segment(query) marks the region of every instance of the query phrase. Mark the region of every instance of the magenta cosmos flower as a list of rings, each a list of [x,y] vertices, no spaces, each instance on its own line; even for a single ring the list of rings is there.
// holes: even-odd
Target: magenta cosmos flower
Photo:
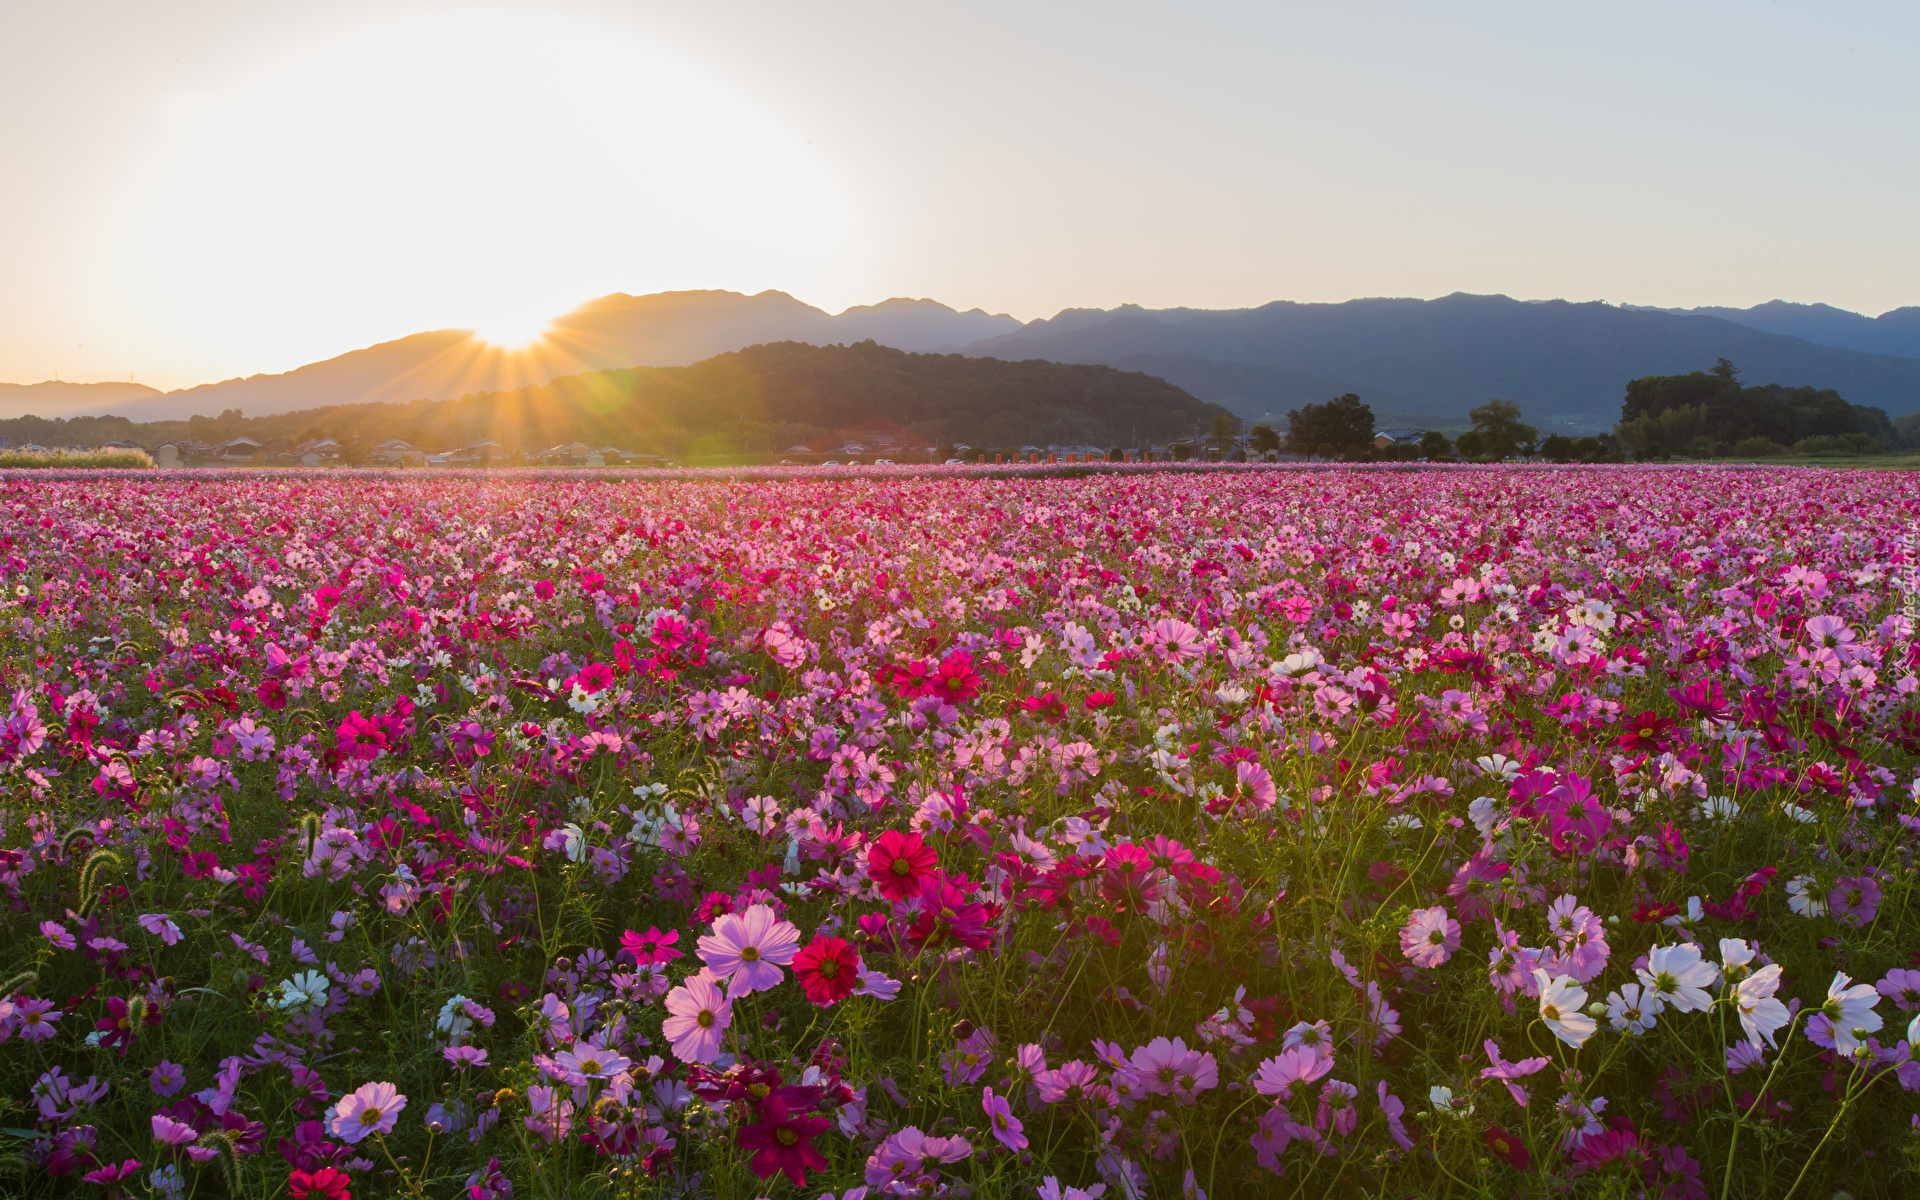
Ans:
[[[330,1123],[330,1133],[349,1143],[356,1143],[371,1134],[386,1134],[394,1128],[398,1115],[407,1105],[407,1098],[390,1082],[366,1083],[340,1100],[335,1107],[335,1114]]]
[[[683,1062],[707,1064],[717,1060],[724,1033],[731,1021],[730,1001],[721,991],[713,978],[703,971],[667,994],[664,1004],[671,1015],[663,1022],[662,1034],[671,1041],[673,1054]]]
[[[784,978],[780,966],[790,963],[798,949],[799,930],[793,925],[776,917],[769,905],[754,904],[740,914],[725,913],[714,922],[714,933],[698,938],[698,952],[715,978],[729,981],[729,995],[744,995],[776,987]]]

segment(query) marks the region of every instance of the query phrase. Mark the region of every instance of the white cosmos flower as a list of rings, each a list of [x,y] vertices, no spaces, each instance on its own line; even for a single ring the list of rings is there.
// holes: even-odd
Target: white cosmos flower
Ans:
[[[1582,1011],[1587,1002],[1587,993],[1570,976],[1564,975],[1550,978],[1545,970],[1536,968],[1532,973],[1539,990],[1539,1010],[1541,1018],[1558,1038],[1577,1049],[1597,1031],[1597,1021]]]
[[[1731,820],[1739,815],[1741,809],[1737,802],[1726,796],[1712,796],[1700,803],[1698,812],[1703,819],[1720,819]]]
[[[1435,1112],[1445,1117],[1456,1119],[1462,1119],[1472,1114],[1474,1106],[1462,1100],[1456,1100],[1451,1088],[1437,1085],[1430,1087],[1429,1098]]]
[[[1736,988],[1735,999],[1742,1027],[1752,1044],[1774,1046],[1773,1035],[1792,1018],[1789,1009],[1773,995],[1779,986],[1782,967],[1778,964],[1769,964],[1740,980]]]
[[[1823,916],[1827,913],[1827,903],[1818,893],[1816,883],[1811,876],[1802,874],[1788,881],[1785,886],[1789,899],[1789,909],[1798,915],[1811,918]]]
[[[1861,1043],[1859,1034],[1877,1032],[1882,1026],[1882,1018],[1875,1010],[1879,997],[1875,985],[1863,983],[1849,987],[1850,977],[1843,973],[1836,973],[1829,988],[1828,997],[1821,1010],[1831,1021],[1835,1049],[1844,1054],[1851,1054]]]
[[[1490,837],[1502,819],[1501,805],[1494,797],[1483,796],[1472,801],[1469,806],[1469,820],[1483,837]]]
[[[455,995],[446,1001],[436,1017],[436,1028],[456,1044],[463,1043],[474,1024],[464,1009],[468,999],[462,995]]]
[[[1485,775],[1511,783],[1521,772],[1521,763],[1498,753],[1492,755],[1482,756],[1475,760],[1475,764]]]
[[[1755,956],[1755,951],[1744,939],[1722,938],[1719,943],[1719,947],[1722,959],[1721,967],[1723,976],[1727,982],[1736,982],[1747,974],[1747,966]]]
[[[1781,808],[1782,812],[1791,819],[1797,822],[1805,824],[1815,823],[1818,819],[1817,814],[1812,811],[1788,802],[1783,802]]]
[[[1712,1004],[1712,997],[1706,989],[1715,985],[1719,977],[1718,968],[1703,959],[1698,946],[1691,943],[1682,943],[1672,946],[1656,947],[1649,955],[1647,967],[1636,973],[1643,986],[1660,997],[1663,1003],[1680,1012],[1705,1011]]]
[[[1704,910],[1700,896],[1689,896],[1687,904],[1687,912],[1683,915],[1675,915],[1666,918],[1663,923],[1669,927],[1678,928],[1684,925],[1698,924],[1704,917]]]
[[[1607,1001],[1609,1021],[1614,1028],[1636,1034],[1644,1033],[1654,1027],[1656,1016],[1662,1005],[1657,996],[1647,992],[1638,983],[1628,984],[1609,994]]]
[[[309,1010],[323,1008],[327,1002],[331,980],[319,972],[310,970],[296,975],[279,983],[281,995],[274,1003],[275,1007],[285,1010],[305,1008]]]

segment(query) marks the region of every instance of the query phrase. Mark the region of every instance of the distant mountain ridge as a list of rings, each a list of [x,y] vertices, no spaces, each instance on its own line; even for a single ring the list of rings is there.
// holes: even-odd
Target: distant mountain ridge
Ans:
[[[0,393],[0,416],[122,415],[138,421],[174,420],[238,409],[252,416],[341,404],[453,399],[463,395],[533,386],[583,371],[641,366],[682,366],[751,345],[771,342],[850,343],[870,339],[911,352],[950,351],[977,340],[1021,328],[1018,319],[977,309],[961,312],[929,299],[896,298],[833,315],[775,290],[749,296],[729,291],[686,291],[634,296],[616,293],[593,300],[555,320],[546,339],[525,353],[507,352],[461,329],[423,332],[350,352],[283,373],[235,379],[168,392],[105,392],[85,397],[63,395],[56,412],[49,393]]]
[[[50,380],[32,384],[0,383],[0,415],[21,415],[29,412],[51,418],[123,410],[165,395],[157,389],[136,383],[105,382],[83,383]]]
[[[1645,309],[1679,315],[1709,316],[1769,332],[1793,337],[1823,345],[1869,353],[1920,358],[1920,305],[1898,308],[1873,317],[1821,303],[1803,304],[1778,299],[1745,309],[1712,307]]]
[[[1608,429],[1617,418],[1628,381],[1645,376],[1684,374],[1730,358],[1749,382],[1835,389],[1849,401],[1900,415],[1920,410],[1920,307],[1897,309],[1873,319],[1827,306],[1774,302],[1749,309],[1676,310],[1457,293],[1432,300],[1377,298],[1334,303],[1277,302],[1247,309],[1072,308],[1030,323],[976,309],[961,312],[933,300],[896,298],[831,314],[782,292],[742,293],[714,290],[602,296],[555,320],[547,340],[525,353],[506,352],[458,329],[418,333],[288,371],[162,393],[136,385],[0,385],[0,417],[30,413],[45,417],[111,413],[138,421],[177,420],[239,409],[249,417],[348,404],[448,399],[527,387],[586,371],[686,365],[755,345],[784,342],[845,346],[869,339],[900,350],[1104,365],[1158,375],[1198,397],[1254,418],[1355,391],[1381,412],[1425,413],[1453,421],[1489,398],[1511,399],[1546,429],[1584,432]]]
[[[1286,372],[1293,381],[1320,380],[1332,395],[1349,390],[1399,409],[1416,408],[1453,416],[1494,397],[1516,400],[1525,412],[1555,428],[1603,430],[1616,420],[1628,380],[1706,369],[1722,356],[1731,359],[1750,382],[1835,388],[1852,403],[1884,408],[1891,415],[1920,410],[1920,359],[1865,353],[1773,333],[1717,317],[1558,300],[1539,302],[1457,293],[1432,300],[1384,298],[1309,304],[1281,301],[1251,309],[1171,314],[1127,305],[1104,314],[1086,310],[967,346],[965,353],[1139,367],[1148,361],[1212,364],[1204,370],[1188,368],[1179,382],[1195,395],[1246,412],[1249,402],[1230,391],[1229,378],[1243,388],[1255,368]]]

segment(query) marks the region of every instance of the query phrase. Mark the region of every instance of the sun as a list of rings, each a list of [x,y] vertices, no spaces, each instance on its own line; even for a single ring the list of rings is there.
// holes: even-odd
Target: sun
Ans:
[[[468,328],[491,346],[540,348],[549,322],[602,295],[716,288],[752,293],[771,288],[814,297],[849,295],[866,243],[853,192],[821,149],[754,87],[635,27],[542,10],[479,8],[387,17],[265,63],[242,79],[187,97],[128,179],[95,256],[95,289],[138,337],[283,369],[417,332]]]
[[[524,350],[546,340],[551,329],[553,314],[536,316],[528,312],[501,311],[481,318],[473,322],[469,330],[475,338],[494,348],[510,351]]]

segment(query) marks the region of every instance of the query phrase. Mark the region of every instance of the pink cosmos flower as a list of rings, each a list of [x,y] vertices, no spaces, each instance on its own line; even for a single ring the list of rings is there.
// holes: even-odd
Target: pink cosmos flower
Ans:
[[[731,1005],[710,974],[704,971],[668,993],[664,1003],[670,1015],[663,1023],[662,1032],[671,1042],[673,1054],[683,1062],[707,1064],[718,1059],[724,1033],[731,1023]]]
[[[390,1082],[367,1083],[345,1096],[337,1103],[328,1128],[333,1135],[351,1144],[359,1142],[369,1135],[383,1135],[392,1131],[397,1121],[398,1115],[407,1105],[407,1098]]]
[[[1377,1083],[1377,1099],[1388,1125],[1390,1135],[1402,1151],[1413,1149],[1414,1144],[1408,1136],[1402,1119],[1405,1111],[1403,1102],[1389,1092],[1387,1083],[1383,1080]]]
[[[1863,875],[1839,877],[1828,897],[1829,909],[1835,919],[1862,929],[1875,919],[1882,896],[1882,890],[1874,877]]]
[[[1407,924],[1400,932],[1400,944],[1404,954],[1417,968],[1430,969],[1443,965],[1461,945],[1461,927],[1458,921],[1451,919],[1444,905],[1413,911]]]
[[[778,918],[769,906],[755,903],[742,914],[726,913],[715,920],[712,934],[699,937],[697,944],[699,954],[714,978],[727,980],[729,995],[735,997],[771,989],[784,979],[780,966],[790,963],[799,948],[799,931],[794,925]]]
[[[166,946],[170,947],[180,942],[183,936],[182,931],[169,915],[162,913],[141,914],[137,919],[142,928],[151,934],[160,938]]]
[[[555,1055],[555,1060],[570,1077],[569,1082],[573,1082],[573,1076],[582,1079],[607,1079],[623,1071],[631,1064],[631,1060],[589,1042],[582,1041],[576,1044],[572,1051],[561,1051]]]
[[[1900,1010],[1911,1011],[1920,1008],[1920,971],[1902,968],[1898,968],[1890,971],[1876,986],[1876,990],[1883,996],[1893,1001]]]
[[[1256,1072],[1255,1091],[1263,1095],[1286,1097],[1293,1084],[1314,1082],[1329,1073],[1334,1065],[1331,1056],[1323,1057],[1310,1048],[1300,1047],[1262,1061]]]
[[[1503,1082],[1515,1103],[1524,1108],[1529,1102],[1528,1090],[1513,1081],[1531,1075],[1545,1068],[1551,1060],[1545,1057],[1533,1057],[1510,1063],[1504,1060],[1497,1043],[1488,1038],[1484,1043],[1484,1049],[1493,1066],[1480,1070],[1480,1079],[1496,1079]]]
[[[154,1094],[163,1097],[173,1096],[183,1087],[185,1079],[184,1069],[180,1065],[164,1060],[150,1071],[150,1087]]]
[[[1076,1102],[1089,1097],[1098,1081],[1098,1070],[1084,1061],[1072,1060],[1054,1070],[1037,1073],[1034,1078],[1034,1085],[1043,1103]]]
[[[194,1142],[200,1135],[193,1125],[177,1121],[163,1114],[157,1113],[151,1116],[150,1123],[153,1140],[165,1146],[179,1146]]]
[[[21,1036],[30,1041],[38,1041],[50,1038],[55,1034],[54,1023],[61,1019],[64,1014],[54,1010],[53,1002],[41,999],[27,999],[18,1004],[15,1015]]]
[[[1023,1134],[1024,1124],[1013,1116],[1007,1098],[996,1095],[992,1087],[986,1087],[983,1091],[982,1107],[989,1119],[993,1136],[1009,1149],[1017,1152],[1026,1149],[1029,1140]]]

